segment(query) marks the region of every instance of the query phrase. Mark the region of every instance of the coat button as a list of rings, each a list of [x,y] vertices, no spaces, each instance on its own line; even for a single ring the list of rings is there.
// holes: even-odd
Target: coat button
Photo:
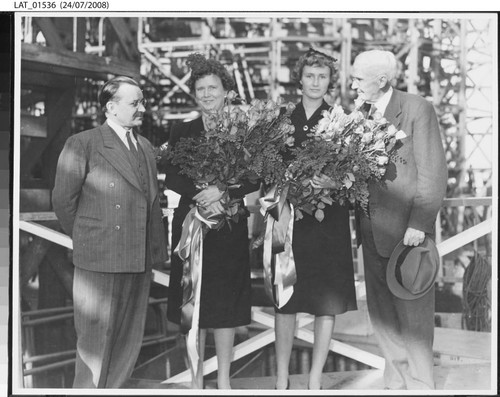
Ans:
[[[115,228],[115,230],[118,230],[116,231],[120,230],[120,226],[118,225],[116,225]]]
[[[122,207],[118,204],[116,204],[115,207],[116,209],[120,209]]]
[[[110,182],[112,183],[109,183],[109,187],[113,188],[115,186],[114,182]]]
[[[306,124],[303,128],[304,131],[308,131],[308,127]]]

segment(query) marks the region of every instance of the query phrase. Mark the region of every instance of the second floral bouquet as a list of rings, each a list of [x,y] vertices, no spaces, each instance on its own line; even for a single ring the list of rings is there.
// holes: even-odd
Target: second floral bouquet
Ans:
[[[314,216],[319,221],[323,220],[325,206],[337,202],[341,204],[356,203],[366,212],[368,204],[368,184],[381,181],[390,160],[396,161],[398,142],[406,136],[403,131],[399,131],[378,113],[373,119],[366,119],[358,105],[352,113],[346,114],[341,106],[335,105],[327,111],[323,111],[323,117],[309,135],[308,139],[299,147],[293,149],[293,159],[287,168],[286,175],[282,183],[288,185],[287,198],[295,208],[295,218],[300,219],[304,212]],[[321,173],[332,179],[335,184],[335,188],[312,188],[310,181],[312,176]]]

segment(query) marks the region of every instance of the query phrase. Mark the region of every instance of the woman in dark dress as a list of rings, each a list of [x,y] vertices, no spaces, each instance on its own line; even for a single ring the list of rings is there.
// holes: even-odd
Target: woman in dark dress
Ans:
[[[305,213],[302,219],[294,222],[292,247],[296,265],[297,279],[291,299],[280,309],[276,309],[275,321],[277,366],[277,374],[276,389],[288,388],[289,364],[294,338],[297,312],[302,312],[314,315],[314,345],[308,385],[308,389],[319,389],[321,385],[321,376],[328,353],[335,321],[335,315],[357,309],[355,291],[348,208],[335,203],[326,206],[322,222]],[[300,145],[322,117],[321,112],[330,108],[323,98],[331,86],[333,76],[335,72],[334,59],[320,52],[311,50],[300,58],[294,70],[294,78],[302,90],[302,99],[292,114],[291,119],[295,129],[295,146]],[[334,182],[325,175],[311,175],[311,185],[315,188],[334,188]]]
[[[247,219],[241,216],[237,223],[227,224],[221,229],[208,231],[203,241],[203,260],[199,323],[200,332],[199,339],[200,365],[197,372],[198,376],[193,381],[193,386],[203,388],[203,356],[207,328],[213,328],[218,366],[217,385],[219,389],[230,389],[229,377],[232,351],[234,341],[235,327],[249,324],[251,320],[251,292]],[[188,58],[188,64],[191,69],[191,76],[187,83],[193,93],[202,111],[202,117],[186,123],[178,124],[172,129],[169,143],[175,152],[175,144],[183,137],[198,137],[204,129],[204,119],[210,112],[219,111],[223,106],[225,97],[234,84],[233,79],[223,65],[212,59],[208,60],[200,54],[191,54]],[[175,211],[172,224],[172,251],[180,240],[183,220],[193,206],[197,205],[210,209],[222,209],[220,201],[224,193],[214,185],[199,191],[192,180],[179,173],[179,167],[168,164],[165,169],[167,187],[181,195],[178,207]],[[172,258],[167,314],[170,321],[180,324],[183,290],[181,285],[182,271],[182,260],[172,252]],[[259,186],[247,183],[236,189],[230,190],[230,198],[243,198],[247,193],[257,190]]]

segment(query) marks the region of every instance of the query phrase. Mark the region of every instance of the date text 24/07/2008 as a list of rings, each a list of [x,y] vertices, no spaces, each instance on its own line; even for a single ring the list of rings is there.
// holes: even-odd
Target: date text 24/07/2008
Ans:
[[[75,10],[104,9],[109,9],[109,2],[105,1],[38,1],[21,1],[17,2],[14,2],[14,9],[31,10]]]

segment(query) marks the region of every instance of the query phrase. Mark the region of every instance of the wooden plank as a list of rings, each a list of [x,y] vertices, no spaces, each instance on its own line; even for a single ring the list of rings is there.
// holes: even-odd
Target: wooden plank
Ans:
[[[153,282],[155,282],[163,286],[168,287],[170,278],[170,275],[166,273],[153,269]]]
[[[45,47],[36,44],[22,43],[21,57],[23,68],[65,75],[77,75],[83,77],[92,77],[106,79],[108,74],[128,76],[137,80],[140,80],[140,67],[139,62],[133,62],[113,57],[102,57],[95,55]]]
[[[140,58],[140,54],[137,47],[137,42],[131,32],[129,27],[123,18],[107,18],[107,20],[110,24],[116,34],[117,39],[128,60],[133,61],[138,61]]]
[[[459,357],[463,357],[479,359],[488,361],[492,361],[491,338],[491,333],[487,332],[481,332],[458,329],[436,327],[434,334],[434,351],[441,354],[449,355]]]
[[[487,206],[492,205],[492,197],[467,197],[465,198],[447,198],[443,200],[443,207],[447,207],[468,206]]]
[[[437,248],[440,256],[443,256],[481,237],[492,232],[492,219],[490,218],[452,237],[437,244]]]
[[[439,354],[488,361],[492,359],[491,342],[491,334],[486,332],[478,332],[459,329],[435,327],[433,348],[434,352]],[[349,345],[353,345],[376,354],[381,354],[379,349],[374,335],[367,336],[347,334],[334,333],[333,338],[341,341]]]
[[[38,212],[28,212],[20,213],[19,216],[19,220],[26,221],[32,221],[36,222],[43,221],[50,221],[57,220],[57,218],[54,212],[50,211],[42,211]]]
[[[48,46],[62,49],[65,48],[64,43],[57,29],[52,20],[52,18],[48,17],[40,17],[38,18],[33,18],[33,22],[39,27],[45,38]]]
[[[67,235],[41,225],[31,222],[19,221],[19,227],[20,229],[38,236],[67,248],[73,249],[72,239]]]
[[[250,354],[267,345],[274,342],[275,338],[274,329],[269,329],[239,344],[233,348],[233,354],[232,361],[235,361],[245,356]],[[186,371],[169,378],[161,383],[181,383],[191,381],[191,375],[190,370],[186,370]],[[217,357],[214,356],[203,362],[203,372],[204,376],[216,371],[217,369]]]

